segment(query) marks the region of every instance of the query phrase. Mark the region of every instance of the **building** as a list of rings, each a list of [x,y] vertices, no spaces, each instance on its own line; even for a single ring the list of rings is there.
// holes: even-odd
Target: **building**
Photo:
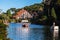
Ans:
[[[20,18],[21,19],[32,18],[32,16],[27,10],[21,9],[23,10],[18,11],[14,17],[13,15],[14,18],[19,19]]]

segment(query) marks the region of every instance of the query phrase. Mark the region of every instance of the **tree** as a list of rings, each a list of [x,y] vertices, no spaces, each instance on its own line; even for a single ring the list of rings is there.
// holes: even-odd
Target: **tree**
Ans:
[[[6,29],[7,27],[8,26],[2,23],[0,23],[0,40],[7,40],[7,30]]]
[[[10,11],[10,9],[8,9],[6,13],[7,13],[7,16],[11,17],[12,15]]]
[[[16,9],[17,8],[10,8],[10,12],[11,10],[12,14],[15,14],[17,12]]]
[[[52,8],[52,16],[56,19],[57,18],[56,15],[54,8]]]
[[[57,3],[58,4],[60,5],[60,0],[58,0]]]

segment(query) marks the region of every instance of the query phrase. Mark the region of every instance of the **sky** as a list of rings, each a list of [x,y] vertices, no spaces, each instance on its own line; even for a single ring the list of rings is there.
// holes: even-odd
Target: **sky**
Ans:
[[[11,8],[23,8],[23,7],[32,5],[36,3],[41,3],[43,1],[41,0],[0,0],[0,9],[3,11],[5,11]]]

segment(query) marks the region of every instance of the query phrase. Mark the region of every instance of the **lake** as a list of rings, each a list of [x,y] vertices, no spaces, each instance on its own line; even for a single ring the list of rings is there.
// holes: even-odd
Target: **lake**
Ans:
[[[29,27],[30,28],[22,28],[22,24],[20,23],[10,23],[8,29],[7,27],[8,35],[7,37],[11,39],[12,40],[54,40],[53,36],[52,38],[52,33],[46,28],[44,28],[48,26],[38,25],[34,24],[30,24]]]

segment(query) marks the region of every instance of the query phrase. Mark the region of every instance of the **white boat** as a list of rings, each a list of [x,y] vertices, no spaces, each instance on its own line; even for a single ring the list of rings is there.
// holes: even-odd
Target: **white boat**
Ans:
[[[29,27],[30,24],[28,20],[22,20],[21,23],[22,23],[22,27]]]

